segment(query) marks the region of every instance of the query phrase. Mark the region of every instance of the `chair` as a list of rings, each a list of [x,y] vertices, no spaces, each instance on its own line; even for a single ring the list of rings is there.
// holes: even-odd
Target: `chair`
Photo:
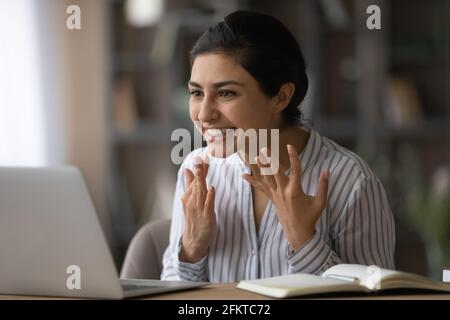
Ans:
[[[169,243],[170,225],[171,219],[162,219],[157,221],[148,223],[143,226],[140,229],[133,238],[128,248],[122,268],[120,276],[122,278],[137,279],[159,279],[162,271],[162,256]]]

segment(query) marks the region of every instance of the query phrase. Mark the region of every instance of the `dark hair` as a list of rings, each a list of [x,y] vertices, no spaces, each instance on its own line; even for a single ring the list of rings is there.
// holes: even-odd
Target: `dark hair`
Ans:
[[[272,16],[248,11],[236,11],[224,17],[224,20],[210,27],[197,41],[190,53],[191,66],[197,56],[204,53],[224,53],[234,56],[243,68],[255,78],[266,95],[272,97],[276,95],[283,84],[291,82],[295,85],[295,91],[288,105],[282,112],[282,117],[285,124],[295,124],[301,120],[301,113],[298,107],[305,97],[308,87],[308,80],[305,69],[305,64],[302,53],[298,44],[293,36],[282,23]]]

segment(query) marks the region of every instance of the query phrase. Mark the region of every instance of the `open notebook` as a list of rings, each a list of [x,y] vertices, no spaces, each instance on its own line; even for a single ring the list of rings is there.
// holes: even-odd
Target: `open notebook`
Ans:
[[[425,277],[414,274],[398,271],[383,269],[376,266],[368,266],[352,264],[339,264],[328,269],[320,276],[308,274],[295,274],[262,279],[241,281],[237,286],[238,288],[273,297],[282,298],[305,295],[342,292],[373,292],[390,289],[419,289],[434,290],[446,292],[450,292],[450,284],[446,284],[433,281]]]

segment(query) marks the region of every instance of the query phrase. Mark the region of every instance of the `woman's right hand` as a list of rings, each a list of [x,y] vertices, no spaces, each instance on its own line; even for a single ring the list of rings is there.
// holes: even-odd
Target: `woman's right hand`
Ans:
[[[184,226],[184,230],[182,238],[182,246],[179,259],[184,262],[194,263],[200,261],[206,254],[210,245],[215,237],[217,230],[217,226],[216,215],[214,211],[215,188],[211,186],[207,190],[206,177],[209,166],[206,160],[202,160],[198,155],[195,159],[195,174],[190,170],[186,168],[184,172],[187,188],[185,193],[181,199],[183,205],[185,222]]]

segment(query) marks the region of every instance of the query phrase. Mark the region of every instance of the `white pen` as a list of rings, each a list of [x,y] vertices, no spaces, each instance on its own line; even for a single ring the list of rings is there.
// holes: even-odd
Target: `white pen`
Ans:
[[[337,274],[328,274],[324,277],[334,279],[341,280],[354,283],[357,284],[359,284],[359,278],[350,276],[346,276]]]

